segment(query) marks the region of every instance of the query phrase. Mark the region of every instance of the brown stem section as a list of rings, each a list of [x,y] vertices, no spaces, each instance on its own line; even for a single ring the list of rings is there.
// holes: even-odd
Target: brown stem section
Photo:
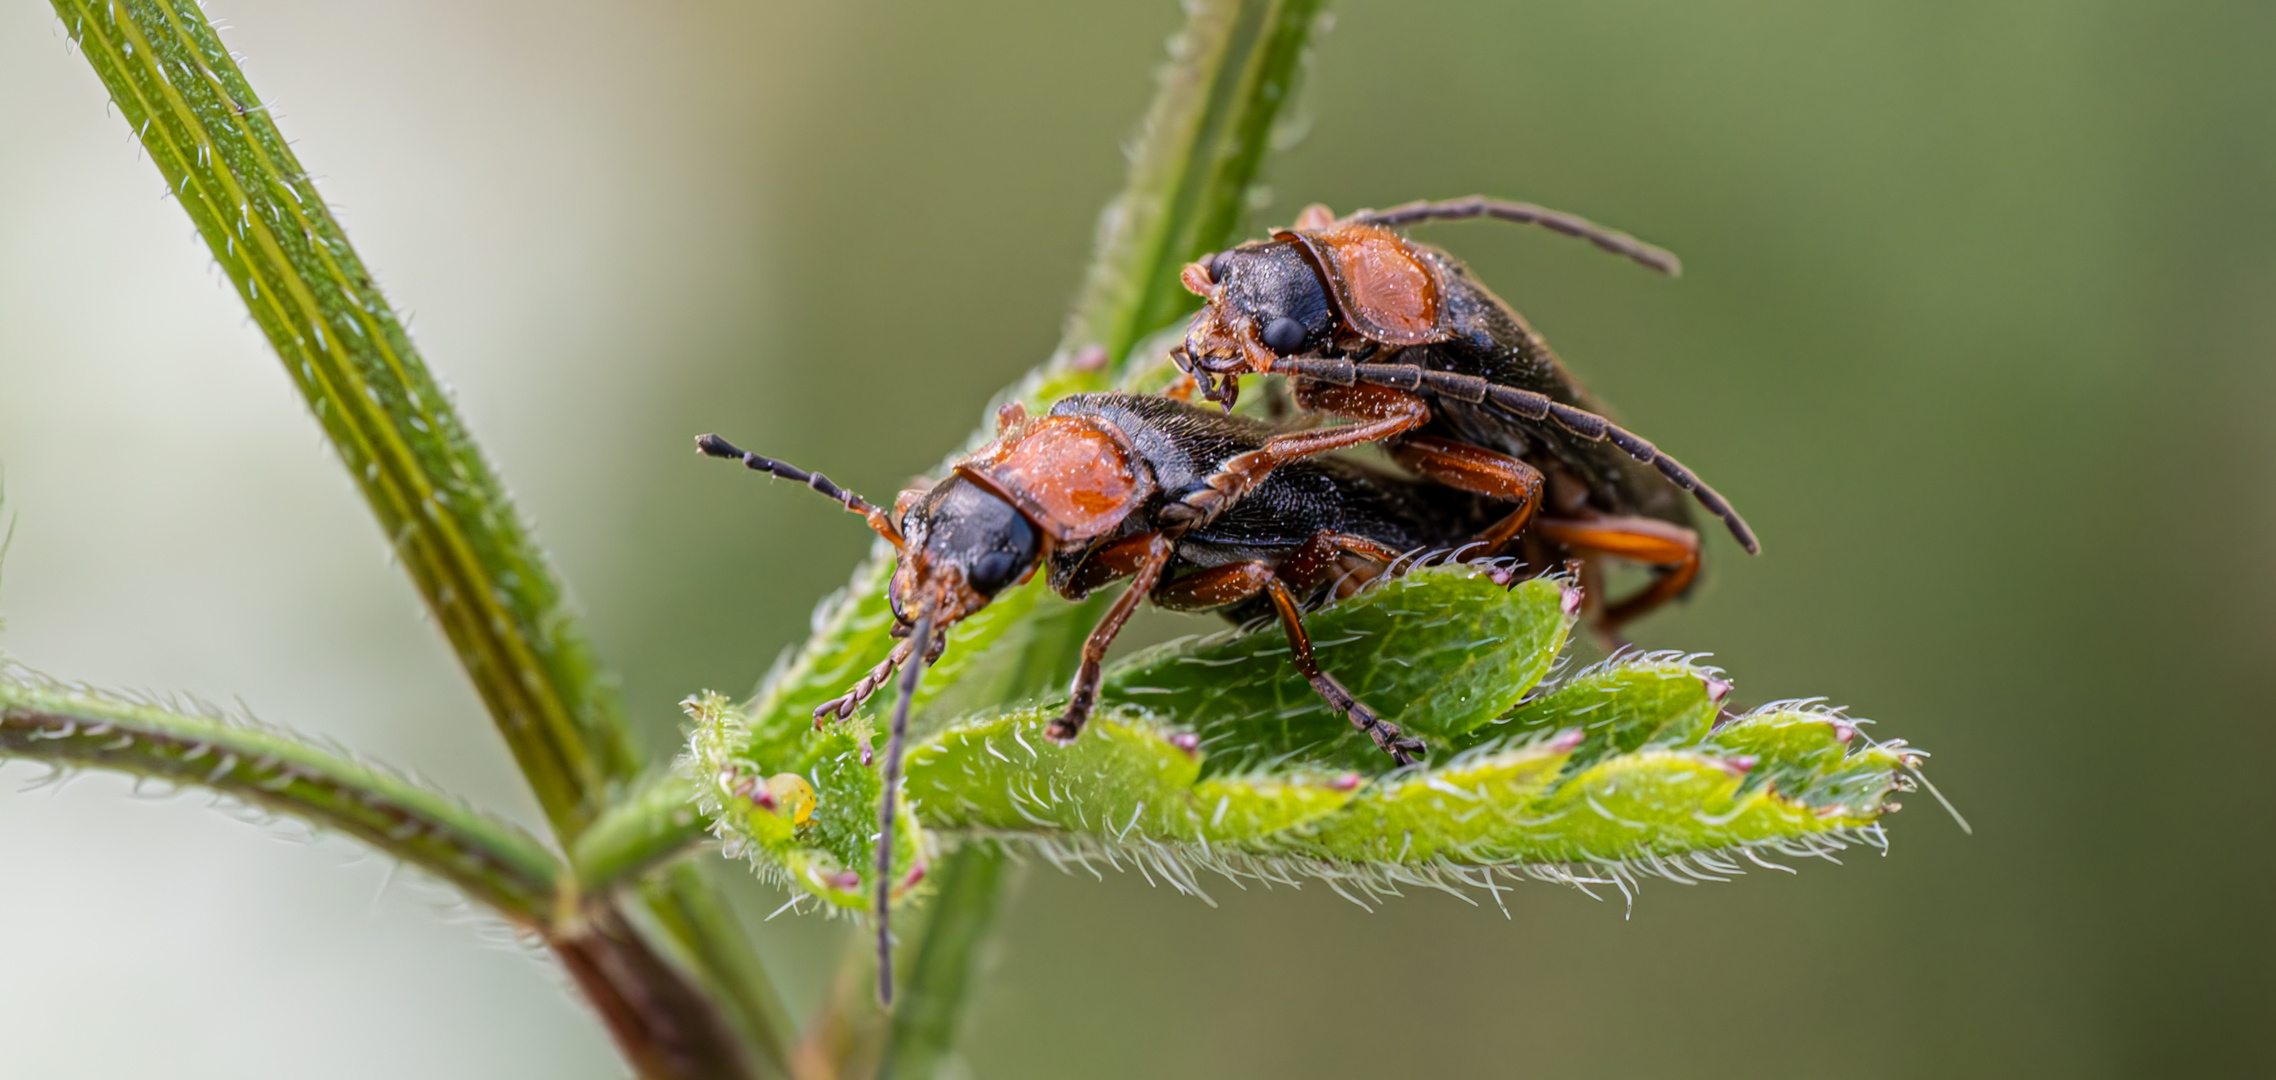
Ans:
[[[636,933],[613,901],[593,904],[549,943],[603,1021],[619,1049],[643,1080],[739,1080],[755,1076],[734,1031],[704,990]]]

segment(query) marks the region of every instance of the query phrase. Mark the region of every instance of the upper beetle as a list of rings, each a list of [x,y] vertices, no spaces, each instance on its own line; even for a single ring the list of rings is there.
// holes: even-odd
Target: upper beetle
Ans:
[[[1339,219],[1321,205],[1308,208],[1292,227],[1185,266],[1182,284],[1205,300],[1172,358],[1204,396],[1231,407],[1244,374],[1286,375],[1298,405],[1357,422],[1282,436],[1265,455],[1279,462],[1376,440],[1397,446],[1420,437],[1470,447],[1491,469],[1494,488],[1531,487],[1519,512],[1540,511],[1537,533],[1592,563],[1605,555],[1642,562],[1659,570],[1653,585],[1616,605],[1591,598],[1603,633],[1684,591],[1698,573],[1700,544],[1690,525],[1685,493],[1717,517],[1750,553],[1760,549],[1753,531],[1723,497],[1673,457],[1605,417],[1533,328],[1446,251],[1402,237],[1393,228],[1424,221],[1486,217],[1550,227],[1672,275],[1681,269],[1673,254],[1580,218],[1532,205],[1476,197],[1361,212]],[[1266,474],[1255,470],[1214,493],[1190,500],[1204,518]],[[1463,487],[1464,472],[1433,477]]]

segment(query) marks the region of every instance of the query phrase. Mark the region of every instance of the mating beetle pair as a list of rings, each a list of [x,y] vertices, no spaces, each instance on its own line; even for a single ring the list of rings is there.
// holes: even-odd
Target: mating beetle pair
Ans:
[[[886,751],[876,878],[881,994],[890,1000],[889,917],[894,817],[910,704],[922,671],[946,644],[946,630],[1040,568],[1054,591],[1075,600],[1123,576],[1133,579],[1087,638],[1065,710],[1047,732],[1061,742],[1077,737],[1095,707],[1104,655],[1142,598],[1175,610],[1219,610],[1238,620],[1274,613],[1291,643],[1291,659],[1315,690],[1402,766],[1426,749],[1353,697],[1318,664],[1303,626],[1304,608],[1350,592],[1418,553],[1491,555],[1515,548],[1539,569],[1577,561],[1587,596],[1600,559],[1621,558],[1658,567],[1655,582],[1617,605],[1595,598],[1594,622],[1605,632],[1685,591],[1699,569],[1699,538],[1689,527],[1685,492],[1719,517],[1750,552],[1754,535],[1719,495],[1650,443],[1603,418],[1536,333],[1447,253],[1388,231],[1410,221],[1485,216],[1543,224],[1672,272],[1673,256],[1572,217],[1520,204],[1471,199],[1335,218],[1319,206],[1306,211],[1295,228],[1188,265],[1181,280],[1207,302],[1172,358],[1219,412],[1165,395],[1077,394],[1033,419],[1015,404],[998,412],[998,437],[928,489],[905,491],[889,513],[824,478],[704,435],[701,451],[813,487],[861,516],[899,552],[890,592],[899,641],[884,660],[814,716],[848,718],[898,670],[901,684]],[[1243,374],[1288,375],[1298,406],[1358,422],[1290,431],[1229,414]],[[1376,441],[1415,476],[1394,475],[1321,454]]]

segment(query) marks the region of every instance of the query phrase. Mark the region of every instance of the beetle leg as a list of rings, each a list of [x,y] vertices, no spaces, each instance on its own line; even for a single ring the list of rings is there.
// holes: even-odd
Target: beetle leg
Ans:
[[[842,720],[849,718],[909,659],[914,649],[913,639],[905,638],[897,642],[885,658],[845,693],[818,706],[813,713],[814,729],[821,730],[832,716]],[[872,747],[865,737],[860,746],[860,759],[865,766],[872,760]],[[932,657],[928,655],[923,662],[929,663]]]
[[[1604,603],[1595,623],[1600,633],[1615,637],[1619,627],[1681,595],[1696,578],[1700,565],[1700,543],[1695,531],[1655,519],[1635,517],[1607,517],[1586,520],[1544,519],[1537,524],[1540,532],[1568,547],[1589,555],[1617,557],[1651,565],[1659,570],[1653,582],[1634,595],[1615,603]]]
[[[1498,552],[1532,519],[1540,505],[1544,479],[1542,473],[1522,460],[1465,443],[1431,436],[1410,436],[1391,450],[1397,461],[1428,478],[1459,490],[1516,503],[1518,508],[1476,538],[1489,556]]]
[[[1497,384],[1478,376],[1429,369],[1406,363],[1362,363],[1342,358],[1293,358],[1276,361],[1274,371],[1335,386],[1373,385],[1405,391],[1424,390],[1470,404],[1490,404],[1527,421],[1553,423],[1564,432],[1592,442],[1608,442],[1639,462],[1650,465],[1719,519],[1748,553],[1760,553],[1759,540],[1731,504],[1687,467],[1645,439],[1595,413],[1559,402],[1537,391]]]
[[[1402,766],[1414,764],[1428,749],[1420,739],[1404,735],[1400,728],[1382,719],[1371,709],[1357,700],[1338,682],[1319,667],[1294,598],[1284,583],[1277,577],[1266,582],[1265,589],[1279,617],[1290,644],[1292,660],[1316,692],[1332,707],[1343,713],[1353,725],[1368,734],[1378,747],[1391,756],[1395,763]]]
[[[1361,210],[1344,221],[1393,228],[1434,220],[1460,220],[1486,217],[1513,223],[1538,225],[1563,234],[1586,240],[1606,251],[1623,256],[1671,276],[1680,276],[1681,263],[1673,253],[1575,215],[1532,204],[1472,196],[1453,200],[1412,202],[1383,210]],[[1300,218],[1297,229],[1307,227]]]
[[[1155,604],[1168,610],[1203,611],[1228,606],[1253,597],[1263,590],[1267,579],[1277,577],[1305,594],[1332,576],[1341,576],[1336,585],[1336,599],[1348,598],[1401,557],[1402,553],[1367,538],[1321,531],[1275,566],[1260,562],[1239,562],[1203,569],[1160,584],[1151,595]]]
[[[1149,555],[1156,533],[1143,533],[1110,542],[1089,554],[1076,568],[1063,585],[1057,586],[1060,594],[1070,600],[1079,600],[1115,580],[1136,573]]]
[[[1275,574],[1274,568],[1266,562],[1246,561],[1210,567],[1159,584],[1150,595],[1156,606],[1175,611],[1205,611],[1228,606],[1253,597],[1264,590]]]
[[[1173,545],[1165,535],[1157,532],[1147,534],[1144,556],[1136,567],[1134,579],[1128,589],[1118,597],[1091,632],[1083,647],[1081,662],[1070,689],[1067,709],[1047,727],[1046,736],[1062,744],[1077,737],[1096,706],[1104,655],[1139,603],[1155,588],[1174,551]]]
[[[1294,597],[1289,588],[1290,575],[1317,574],[1333,566],[1338,553],[1377,554],[1381,547],[1363,539],[1321,532],[1278,568],[1252,561],[1210,567],[1162,584],[1153,591],[1156,604],[1174,610],[1204,610],[1234,604],[1262,593],[1268,595],[1290,643],[1293,663],[1314,689],[1333,708],[1342,713],[1400,765],[1413,764],[1427,748],[1420,740],[1405,736],[1397,726],[1383,720],[1319,667]],[[1297,581],[1299,589],[1318,582],[1316,575],[1309,581]]]
[[[1298,404],[1305,408],[1358,419],[1362,422],[1275,435],[1257,449],[1230,457],[1196,489],[1159,511],[1162,521],[1183,530],[1202,527],[1245,497],[1276,468],[1296,460],[1392,437],[1424,424],[1430,416],[1427,404],[1414,394],[1373,386],[1331,386],[1307,385],[1300,388]]]

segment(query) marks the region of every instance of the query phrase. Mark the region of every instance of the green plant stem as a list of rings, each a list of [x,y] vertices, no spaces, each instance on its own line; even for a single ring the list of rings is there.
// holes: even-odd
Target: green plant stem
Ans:
[[[541,841],[514,825],[391,772],[280,731],[113,699],[0,674],[0,756],[44,762],[59,768],[100,768],[209,790],[357,838],[454,886],[524,926],[540,930],[554,920],[562,863]]]
[[[666,773],[651,778],[623,797],[581,834],[571,847],[571,859],[584,892],[598,894],[663,866],[710,838],[708,827],[694,804],[695,788],[686,778]]]
[[[691,968],[699,969],[714,991],[733,1004],[732,1012],[748,1038],[769,1062],[787,1062],[787,1033],[796,1030],[763,968],[758,964],[733,915],[693,865],[676,860],[714,840],[694,803],[694,785],[683,777],[667,773],[650,778],[593,823],[573,844],[571,861],[584,894],[596,897],[635,883],[653,925],[667,937]]]
[[[55,9],[275,350],[364,495],[399,559],[447,636],[562,843],[571,843],[642,766],[610,679],[600,667],[546,562],[440,387],[237,65],[195,6],[176,0],[53,0]],[[692,976],[717,988],[733,984],[758,963],[732,924],[721,924],[681,941]],[[660,923],[690,929],[678,914],[717,905],[712,898],[680,894],[703,884],[676,876],[666,884]],[[671,978],[673,969],[644,961],[590,964],[579,978]],[[779,1032],[769,1032],[754,1043],[756,1065],[782,1073]],[[686,987],[613,987],[624,1000],[681,1000]],[[629,1029],[611,1024],[634,1063],[688,1059],[625,1043]],[[751,1033],[778,1021],[780,1009],[745,1008],[737,1027]],[[615,954],[632,946],[609,937]]]
[[[1001,853],[985,843],[967,843],[944,860],[936,874],[938,890],[917,941],[904,985],[907,1000],[891,1017],[884,1060],[878,1071],[879,1080],[915,1080],[934,1076],[954,1048],[962,1022],[967,993],[1000,904],[1007,861]]]
[[[612,782],[634,776],[639,765],[619,706],[542,556],[450,404],[268,113],[196,6],[176,0],[54,0],[57,10],[306,399],[469,674],[556,830],[571,838],[598,812]]]
[[[1322,0],[1190,0],[1187,19],[1147,114],[1124,191],[1109,205],[1096,254],[1051,365],[1052,376],[1035,385],[1054,394],[1111,386],[1117,373],[1113,365],[1088,373],[1080,358],[1098,353],[1136,367],[1147,359],[1127,356],[1143,337],[1181,315],[1195,302],[1177,282],[1181,266],[1233,240],[1281,108],[1290,100],[1311,33],[1320,21]],[[875,1009],[866,995],[833,995],[812,1024],[807,1046],[817,1047],[813,1032],[833,1032],[823,1049],[840,1075],[846,1065],[878,1054],[866,1041],[884,1032],[883,1062],[893,1077],[930,1076],[950,1052],[971,985],[970,969],[1000,907],[1000,856],[968,849],[953,858],[924,930],[904,946],[919,957],[891,1027],[841,1014],[844,1009]],[[937,947],[932,940],[935,927],[950,935]]]
[[[1067,360],[1095,345],[1119,362],[1137,341],[1190,309],[1196,302],[1177,280],[1182,265],[1223,247],[1234,238],[1280,111],[1291,97],[1312,32],[1320,18],[1324,0],[1195,0],[1187,4],[1188,18],[1145,120],[1125,190],[1108,208],[1100,242],[1057,354]]]
[[[788,1075],[792,1033],[798,1030],[777,994],[776,988],[720,892],[704,879],[702,868],[685,861],[669,866],[641,883],[639,894],[645,914],[677,951],[683,965],[695,973],[737,1028],[766,1075]]]
[[[752,1049],[744,1031],[719,1008],[717,988],[704,979],[687,979],[678,957],[668,957],[652,945],[659,935],[637,931],[614,897],[604,897],[580,907],[575,918],[555,927],[548,939],[556,954],[600,1016],[639,1076],[653,1080],[732,1080],[753,1075]]]

